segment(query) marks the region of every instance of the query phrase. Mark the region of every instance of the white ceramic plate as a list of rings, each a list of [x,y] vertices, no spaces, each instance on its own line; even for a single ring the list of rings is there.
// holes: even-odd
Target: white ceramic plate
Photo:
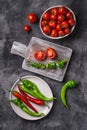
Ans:
[[[43,112],[45,115],[41,117],[34,117],[29,115],[24,112],[18,107],[14,104],[12,103],[11,102],[11,106],[15,113],[22,118],[23,118],[27,120],[37,120],[42,118],[46,116],[50,111],[53,105],[53,101],[51,102],[48,103],[48,104],[50,108],[47,108],[49,107],[45,105],[43,106],[39,106],[33,103],[31,103],[39,112]],[[39,89],[45,96],[49,97],[53,97],[52,91],[51,90],[49,86],[45,81],[38,77],[34,76],[25,76],[20,78],[25,79],[27,79],[33,82],[37,85]],[[19,78],[13,85],[11,89],[11,92],[13,90],[17,90],[18,91],[17,85],[19,82]],[[10,100],[16,99],[15,98],[10,92],[10,97],[9,95]]]

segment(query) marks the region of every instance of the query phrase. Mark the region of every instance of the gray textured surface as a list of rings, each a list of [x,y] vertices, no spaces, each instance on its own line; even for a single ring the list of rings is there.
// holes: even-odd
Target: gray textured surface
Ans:
[[[31,0],[17,0],[19,1],[11,0],[0,0],[0,130],[87,130],[87,69],[87,16],[87,1],[85,0]],[[14,40],[21,42],[24,44],[28,45],[28,43],[32,36],[34,36],[45,39],[46,40],[52,41],[73,49],[73,55],[63,82],[61,83],[47,78],[33,73],[22,70],[21,66],[23,59],[14,55],[11,55],[10,52],[11,47]],[[53,92],[53,93],[57,98],[57,99],[54,104],[54,106],[52,110],[49,115],[41,120],[35,121],[33,122],[24,120],[17,116],[13,111],[9,103],[8,98],[8,93],[7,89],[10,89],[13,84],[18,77],[26,75],[32,75],[36,75],[40,77],[46,81],[50,86]],[[43,11],[49,7],[58,4],[62,4],[66,5],[72,9],[75,13],[77,18],[77,26],[74,32],[68,37],[61,40],[51,40],[44,37],[41,33],[38,24],[39,23],[30,26],[32,26],[32,30],[33,31],[28,34],[27,33],[23,31],[23,25],[29,22],[28,21],[26,17],[28,13],[33,11],[38,14],[39,18]],[[68,79],[73,79],[80,80],[81,84],[76,88],[72,90],[69,90],[67,94],[68,102],[71,105],[70,110],[66,110],[63,106],[60,100],[59,95],[61,87],[65,81],[70,80]]]

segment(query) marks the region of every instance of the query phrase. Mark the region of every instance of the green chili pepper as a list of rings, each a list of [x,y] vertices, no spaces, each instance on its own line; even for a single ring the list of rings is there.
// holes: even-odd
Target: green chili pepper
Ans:
[[[35,95],[34,91],[30,88],[27,87],[22,84],[20,84],[21,89],[25,92],[36,98],[37,98],[39,97]]]
[[[47,97],[42,94],[36,85],[37,84],[35,84],[32,82],[28,80],[21,79],[20,81],[21,81],[23,85],[20,85],[21,89],[25,92],[33,96],[34,97],[39,98],[37,99],[41,99],[45,101],[51,101],[56,98],[53,98],[55,97],[49,98]]]
[[[46,63],[46,68],[49,69],[55,69],[56,67],[56,66],[55,62],[51,62],[47,64]]]
[[[66,63],[67,63],[68,60],[66,59],[64,60],[60,60],[56,62],[56,66],[61,69],[63,69],[64,68]]]
[[[45,114],[41,112],[42,113],[37,113],[30,111],[19,99],[15,99],[10,101],[10,102],[14,103],[16,105],[20,108],[26,113],[32,116],[36,117],[43,116]]]
[[[45,65],[41,63],[32,62],[28,62],[30,66],[34,67],[38,69],[45,69]]]
[[[56,62],[52,62],[45,64],[47,65],[40,63],[32,62],[30,61],[28,62],[30,66],[34,67],[38,69],[46,69],[44,68],[49,69],[56,69],[57,66],[58,68],[63,69],[64,68],[66,63],[67,63],[68,60],[66,59],[64,60],[60,60]]]
[[[73,88],[79,83],[73,80],[70,80],[64,84],[61,90],[60,97],[63,104],[66,108],[70,108],[69,107],[66,100],[66,92],[68,88]]]

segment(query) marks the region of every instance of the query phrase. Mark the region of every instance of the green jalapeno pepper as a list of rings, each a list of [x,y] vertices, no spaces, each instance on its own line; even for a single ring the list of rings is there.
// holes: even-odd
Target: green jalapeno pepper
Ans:
[[[50,63],[46,64],[46,68],[49,69],[55,69],[56,67],[56,66],[55,62],[48,62]]]
[[[13,103],[16,105],[20,108],[22,109],[20,110],[22,110],[26,113],[32,116],[36,117],[43,116],[45,114],[41,112],[40,113],[36,113],[31,111],[18,99],[14,99],[14,100],[9,101]]]
[[[36,85],[37,84],[35,84],[32,82],[28,80],[21,79],[20,81],[22,82],[22,85],[20,85],[21,89],[25,92],[33,96],[34,97],[39,98],[37,99],[41,99],[48,102],[49,101],[51,101],[56,98],[53,97],[49,98],[42,94]]]
[[[66,92],[68,88],[74,88],[77,84],[79,82],[77,82],[73,80],[70,80],[64,84],[61,90],[60,95],[61,100],[64,106],[68,109],[69,107],[66,100]]]
[[[61,69],[63,69],[64,68],[66,63],[67,63],[68,60],[66,59],[62,60],[60,60],[56,62],[50,62],[45,65],[45,64],[33,62],[30,61],[28,62],[30,66],[34,67],[38,69],[56,69],[57,67]]]
[[[30,66],[34,67],[38,69],[45,69],[45,65],[41,63],[32,62],[28,62]]]
[[[64,60],[60,60],[56,62],[56,66],[61,69],[63,69],[64,68],[66,63],[67,63],[68,60],[66,59]]]

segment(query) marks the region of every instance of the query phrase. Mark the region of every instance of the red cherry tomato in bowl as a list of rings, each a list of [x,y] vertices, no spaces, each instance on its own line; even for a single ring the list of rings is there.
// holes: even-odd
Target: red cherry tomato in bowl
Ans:
[[[75,22],[73,18],[68,20],[70,26],[76,25],[75,24]]]
[[[51,28],[55,28],[57,23],[55,22],[57,21],[49,21],[49,25]]]
[[[51,33],[51,37],[57,37],[58,35],[58,33],[56,29],[53,29]]]
[[[33,13],[31,13],[27,15],[27,17],[30,23],[36,23],[38,19],[37,15]]]
[[[39,50],[35,52],[34,55],[34,56],[36,60],[41,61],[45,59],[46,57],[46,53],[44,51],[40,50]]]
[[[64,21],[61,23],[61,27],[64,28],[68,28],[70,26],[68,22],[69,21]]]
[[[62,30],[61,24],[59,22],[56,27],[57,32],[58,31]]]
[[[51,28],[47,25],[45,26],[43,26],[42,29],[44,33],[48,35],[49,34],[51,33]]]
[[[50,16],[50,20],[57,20],[57,15],[51,14]]]
[[[52,14],[57,15],[58,15],[59,11],[58,13],[58,8],[52,8],[51,11]]]
[[[65,35],[65,32],[62,30],[61,29],[58,33],[58,36],[61,37]]]
[[[47,12],[43,14],[43,19],[48,21],[49,19],[50,21],[50,12]]]
[[[61,22],[65,20],[65,15],[59,14],[58,17],[58,21]]]
[[[73,18],[73,15],[69,10],[66,14],[66,18],[68,19]]]
[[[65,34],[69,34],[71,32],[70,28],[65,28],[64,30]]]
[[[60,14],[66,14],[67,10],[64,6],[61,6],[61,8],[60,6],[58,10]]]
[[[41,22],[41,26],[43,26],[48,25],[48,21],[46,20],[42,20]]]
[[[48,58],[53,59],[57,56],[57,54],[55,50],[54,49],[49,47],[49,48],[46,49],[46,53]]]

